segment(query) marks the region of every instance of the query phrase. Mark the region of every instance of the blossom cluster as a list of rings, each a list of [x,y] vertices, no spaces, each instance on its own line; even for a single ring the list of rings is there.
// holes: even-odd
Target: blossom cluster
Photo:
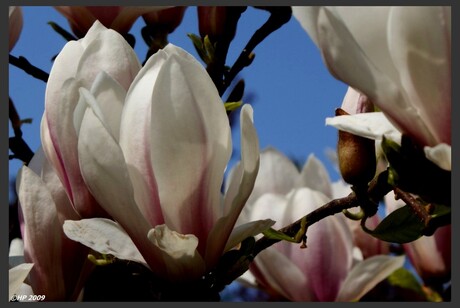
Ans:
[[[301,167],[274,147],[260,148],[256,129],[257,113],[250,104],[241,103],[241,94],[232,102],[221,98],[233,72],[249,66],[255,57],[248,56],[227,70],[224,63],[229,44],[238,33],[236,25],[246,7],[198,7],[200,37],[190,36],[202,61],[166,39],[180,24],[187,7],[59,7],[55,9],[68,19],[73,34],[67,33],[68,42],[57,55],[47,79],[40,133],[41,146],[16,175],[21,237],[10,242],[10,262],[9,299],[18,294],[38,294],[48,301],[88,300],[94,275],[102,266],[137,264],[143,269],[155,300],[211,300],[234,280],[248,288],[262,289],[271,301],[356,301],[386,298],[389,293],[400,292],[412,300],[447,300],[451,274],[450,184],[451,161],[451,11],[449,7],[283,7],[258,7],[277,17],[266,22],[276,30],[292,16],[318,48],[331,75],[349,85],[340,108],[325,123],[339,129],[335,165],[340,172],[340,180],[332,181],[322,162],[312,153]],[[143,63],[134,50],[129,30],[139,17],[146,22],[143,35],[150,48]],[[240,109],[240,162],[228,169],[234,146],[229,115],[235,107]],[[21,7],[9,7],[9,51],[13,50],[24,26]]]

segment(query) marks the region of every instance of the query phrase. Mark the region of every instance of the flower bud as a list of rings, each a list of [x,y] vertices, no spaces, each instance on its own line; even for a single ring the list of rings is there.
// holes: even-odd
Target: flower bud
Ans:
[[[9,51],[11,51],[15,45],[19,37],[22,30],[23,24],[23,20],[22,11],[21,7],[17,6],[10,6],[9,9]]]
[[[359,185],[366,184],[374,177],[376,168],[376,161],[374,140],[354,135],[344,131],[339,131],[338,146],[338,156],[340,171],[343,178],[346,182],[352,185]],[[336,110],[336,116],[345,115],[348,114],[340,108]]]
[[[233,6],[200,6],[197,8],[198,12],[199,29],[200,35],[204,38],[207,34],[211,41],[211,42],[215,42],[219,40],[224,39],[231,41],[234,37],[236,33],[237,24],[240,17],[241,13],[245,11],[247,7]]]
[[[339,131],[338,146],[337,150],[340,170],[343,178],[346,182],[352,185],[366,185],[374,177],[376,170],[376,165],[375,142],[374,140],[355,135],[344,131]],[[336,116],[367,112],[373,111],[373,106],[367,97],[351,88],[349,88],[343,100],[342,107],[336,110]]]
[[[167,33],[172,33],[181,23],[183,19],[184,14],[187,7],[185,6],[176,6],[171,8],[170,8],[159,11],[155,11],[142,15],[143,20],[145,21],[146,25],[153,27],[159,28]]]
[[[164,9],[164,7],[158,6],[145,7],[123,6],[55,6],[55,9],[63,15],[68,21],[74,34],[80,38],[86,35],[87,32],[96,20],[103,24],[105,27],[113,29],[123,35],[127,34],[138,17],[147,13]]]

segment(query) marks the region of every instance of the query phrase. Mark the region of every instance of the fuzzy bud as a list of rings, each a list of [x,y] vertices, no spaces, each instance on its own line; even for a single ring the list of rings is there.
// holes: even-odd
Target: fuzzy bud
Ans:
[[[213,43],[222,39],[230,41],[234,38],[236,31],[238,21],[242,13],[246,10],[245,6],[200,6],[197,8],[198,12],[199,30],[201,37],[205,37],[207,35]]]
[[[147,26],[157,27],[162,29],[168,33],[172,33],[181,23],[183,19],[184,14],[187,7],[185,6],[176,6],[174,7],[158,11],[149,12],[149,13],[142,15],[142,16]]]
[[[374,140],[355,135],[344,131],[339,131],[338,144],[337,149],[340,172],[344,180],[348,183],[355,186],[367,185],[368,182],[374,177],[376,170],[375,142]],[[342,109],[338,108],[336,111],[336,116],[347,115],[349,114]]]

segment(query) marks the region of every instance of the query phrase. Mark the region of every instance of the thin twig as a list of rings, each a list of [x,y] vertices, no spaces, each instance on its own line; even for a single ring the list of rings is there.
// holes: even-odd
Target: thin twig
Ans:
[[[16,57],[10,54],[9,57],[9,63],[21,69],[25,72],[34,77],[45,82],[45,84],[48,80],[49,76],[49,74],[33,65],[25,58],[22,56]]]
[[[22,137],[22,133],[21,126],[22,122],[18,114],[13,102],[10,97],[9,102],[9,118],[11,122],[15,136],[9,138],[9,148],[13,154],[8,157],[11,159],[16,158],[22,160],[27,165],[33,157],[34,153],[27,144]]]
[[[222,86],[219,90],[220,94],[222,95],[234,79],[243,68],[247,66],[251,63],[253,59],[253,55],[252,53],[256,46],[272,33],[278,29],[290,20],[292,13],[291,7],[273,7],[270,11],[270,16],[266,22],[256,31],[247,44],[233,65],[230,70],[225,76]]]
[[[424,222],[425,226],[428,226],[429,222],[431,219],[431,217],[424,207],[413,195],[409,193],[404,191],[397,187],[394,188],[395,195],[398,199],[399,198],[405,202],[420,219]]]

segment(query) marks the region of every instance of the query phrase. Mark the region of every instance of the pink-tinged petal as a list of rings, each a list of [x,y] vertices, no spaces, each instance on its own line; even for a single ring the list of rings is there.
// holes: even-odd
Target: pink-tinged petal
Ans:
[[[66,219],[80,219],[79,215],[74,209],[62,184],[53,167],[46,158],[42,149],[43,148],[39,148],[29,164],[30,169],[41,176],[42,180],[49,192],[53,200],[59,224],[60,227]],[[77,243],[67,239],[61,231],[62,240],[61,243],[61,257],[64,261],[62,266],[66,269],[64,272],[64,284],[68,291],[72,288],[78,292],[92,268],[84,267],[87,252],[86,248]],[[24,229],[24,222],[22,222],[21,228]],[[77,270],[68,270],[69,265],[71,268]]]
[[[9,278],[9,291],[8,298],[11,299],[16,294],[20,294],[18,291],[20,290],[21,286],[28,275],[30,271],[34,265],[33,263],[24,263],[16,266],[10,269],[8,274]]]
[[[333,301],[338,293],[341,283],[345,278],[352,265],[352,258],[353,240],[352,235],[342,216],[330,216],[310,226],[307,231],[307,244],[308,248],[300,250],[299,245],[290,245],[290,258],[312,282],[311,288],[319,301]],[[320,192],[312,190],[308,188],[301,188],[292,192],[289,197],[289,201],[282,221],[286,225],[304,216],[319,207],[331,200]]]
[[[245,239],[249,237],[252,237],[260,234],[274,225],[276,222],[270,219],[263,220],[252,221],[238,226],[233,229],[230,235],[226,245],[224,251],[225,252],[235,247]]]
[[[348,87],[347,91],[342,102],[341,109],[345,111],[349,114],[356,114],[370,112],[374,112],[374,107],[373,105],[366,96],[352,88],[353,87]]]
[[[22,8],[19,6],[10,6],[9,9],[9,30],[8,28],[9,36],[9,51],[11,51],[15,45],[18,40],[23,27],[23,21]]]
[[[448,171],[451,171],[451,165],[452,167],[451,158],[451,146],[444,143],[442,143],[432,147],[424,147],[424,151],[425,155],[429,160],[433,162],[441,168]]]
[[[75,211],[61,182],[52,165],[46,157],[42,147],[38,148],[28,166],[28,167],[38,175],[39,175],[49,191],[54,201],[59,220],[62,225],[65,219],[78,219],[80,218],[79,214]]]
[[[401,256],[393,257],[394,256],[378,255],[380,256],[375,256],[358,263],[351,271],[344,282],[336,299],[339,302],[353,302],[357,301],[380,282],[386,278],[396,270],[404,265],[405,256]]]
[[[363,113],[359,114],[338,116],[330,118],[326,118],[326,125],[332,126],[340,130],[344,131],[367,138],[377,140],[381,140],[383,135],[386,139],[390,139],[400,144],[401,142],[401,133],[388,120],[384,113],[380,112],[372,112],[368,113]]]
[[[151,148],[149,145],[151,141],[150,131],[152,107],[152,89],[157,79],[160,70],[168,56],[161,50],[149,58],[134,80],[127,94],[122,113],[120,128],[120,146],[123,152],[130,177],[133,184],[135,201],[144,216],[152,226],[163,224],[164,220],[161,209],[157,185],[153,170],[150,155]]]
[[[102,254],[110,254],[119,259],[135,261],[148,267],[147,263],[125,230],[123,230],[119,224],[111,220],[103,218],[92,218],[88,219],[83,219],[74,221],[70,220],[66,220],[63,225],[63,230],[67,237],[84,245]]]
[[[80,83],[72,79],[69,79],[62,85],[60,101],[52,104],[46,110],[46,124],[42,124],[42,135],[46,143],[43,147],[48,158],[53,164],[60,179],[63,184],[76,211],[83,217],[105,216],[107,215],[96,202],[88,190],[81,175],[78,161],[77,142],[77,137],[74,125],[73,113],[79,99],[79,91]],[[45,135],[47,130],[49,133],[49,138]],[[51,147],[50,141],[54,148],[54,152]]]
[[[183,234],[194,234],[200,239],[198,251],[203,254],[207,236],[213,224],[213,208],[220,205],[220,187],[222,183],[224,171],[231,154],[231,141],[230,128],[223,103],[215,87],[208,74],[198,62],[185,57],[180,57],[176,54],[171,54],[161,68],[153,88],[152,98],[151,139],[151,159],[160,194],[161,205],[166,224],[172,229]]]
[[[23,166],[18,175],[19,188],[18,193],[20,205],[21,213],[25,223],[25,228],[23,236],[25,250],[24,255],[26,263],[34,263],[34,267],[30,273],[29,280],[34,289],[35,294],[45,294],[48,300],[64,299],[66,291],[63,282],[64,279],[62,271],[61,255],[62,231],[58,219],[53,199],[45,185],[38,175],[37,175],[27,167]]]
[[[238,193],[226,195],[224,201],[224,206],[223,217],[216,222],[209,234],[205,258],[207,264],[211,267],[216,263],[223,251],[231,232],[234,227],[237,220],[253,189],[259,167],[259,143],[253,120],[253,108],[249,105],[244,105],[241,110],[240,116],[241,130],[241,158],[240,167],[242,170],[240,179],[235,179],[239,182]]]
[[[364,259],[368,258],[375,255],[387,255],[390,251],[390,243],[378,239],[365,232],[360,225],[360,221],[356,221],[348,219],[347,218],[347,222],[351,229],[352,230],[355,244],[360,250]],[[374,215],[366,220],[366,227],[371,230],[375,229],[381,221],[378,215]]]
[[[307,187],[317,191],[321,192],[328,197],[332,199],[332,190],[330,182],[330,178],[327,171],[321,161],[312,154],[310,154],[307,160],[302,169],[301,173],[297,182],[296,187]]]
[[[198,244],[198,238],[192,234],[183,235],[171,230],[164,224],[155,227],[149,231],[148,236],[149,240],[158,248],[165,253],[164,258],[166,265],[167,263],[168,278],[175,281],[191,281],[199,279],[204,275],[206,266],[203,259],[197,250]]]
[[[252,204],[262,195],[266,193],[286,194],[295,187],[295,182],[299,175],[299,171],[290,159],[276,149],[270,147],[263,150],[260,154],[260,165],[254,188],[248,200],[248,204]]]
[[[101,71],[105,71],[108,75],[114,79],[127,91],[141,67],[139,60],[133,49],[120,34],[113,30],[107,29],[98,33],[97,35],[88,45],[81,56],[78,66],[76,78],[81,80],[84,87],[90,89],[96,77]]]
[[[100,204],[126,231],[134,242],[154,273],[163,276],[165,272],[163,260],[161,253],[147,238],[147,234],[151,227],[139,210],[134,200],[133,191],[123,154],[119,146],[105,128],[89,107],[86,112],[81,125],[78,146],[78,150],[81,168],[83,176],[89,188]]]
[[[398,68],[402,88],[407,92],[408,98],[420,117],[426,125],[433,139],[427,139],[424,144],[432,146],[442,142],[451,144],[451,30],[451,7],[393,7],[391,11],[388,27],[389,45],[394,63]]]
[[[310,284],[315,282],[314,280],[310,282],[305,274],[285,254],[281,253],[273,247],[271,247],[264,250],[257,255],[252,266],[257,268],[255,277],[263,284],[273,289],[286,298],[292,301],[311,301],[315,299],[314,295],[311,292]],[[264,278],[259,279],[260,275]],[[256,274],[258,270],[260,274]]]

